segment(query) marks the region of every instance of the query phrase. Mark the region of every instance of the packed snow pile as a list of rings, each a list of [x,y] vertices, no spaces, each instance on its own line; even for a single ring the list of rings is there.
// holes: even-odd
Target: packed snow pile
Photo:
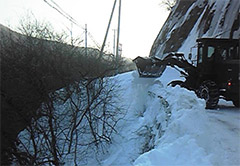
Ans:
[[[107,166],[114,165],[158,166],[159,165],[240,165],[240,114],[239,110],[232,107],[232,102],[220,101],[224,104],[229,106],[229,111],[219,108],[219,110],[205,110],[205,101],[196,97],[195,93],[180,87],[167,87],[167,81],[180,76],[173,69],[167,68],[163,76],[157,79],[149,78],[139,78],[136,71],[120,75],[115,77],[120,83],[124,89],[122,93],[123,101],[129,104],[125,118],[118,126],[119,133],[115,138],[115,142],[110,149],[109,154],[102,164]]]
[[[161,29],[153,44],[150,54],[150,56],[156,56],[162,58],[164,57],[164,55],[170,52],[177,52],[181,47],[188,48],[186,53],[190,51],[190,48],[196,44],[196,39],[204,37],[217,38],[230,38],[239,39],[240,35],[240,28],[239,24],[240,16],[239,12],[240,10],[240,0],[210,0],[206,1],[202,0],[180,0],[172,10],[169,16],[164,25]]]

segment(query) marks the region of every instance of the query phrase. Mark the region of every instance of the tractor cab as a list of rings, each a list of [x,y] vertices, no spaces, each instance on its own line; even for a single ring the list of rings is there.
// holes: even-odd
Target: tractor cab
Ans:
[[[205,67],[204,70],[209,72],[209,69],[212,69],[213,64],[217,64],[222,63],[228,61],[238,61],[239,59],[239,40],[235,39],[225,39],[205,38],[200,38],[202,39],[197,39],[198,45],[198,53],[197,66],[200,66],[202,69],[203,65]]]
[[[219,89],[220,95],[224,97],[226,100],[230,100],[234,101],[235,105],[239,105],[239,86],[240,76],[239,72],[240,58],[240,50],[239,46],[240,44],[240,40],[236,39],[226,39],[206,38],[197,39],[198,46],[198,50],[197,69],[199,77],[197,82],[200,83],[206,80],[210,80],[216,83]]]

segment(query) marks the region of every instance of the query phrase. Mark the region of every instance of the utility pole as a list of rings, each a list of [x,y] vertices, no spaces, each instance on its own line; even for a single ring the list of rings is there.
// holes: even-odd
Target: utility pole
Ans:
[[[113,6],[109,21],[108,25],[104,39],[100,52],[100,54],[99,58],[103,57],[102,56],[106,41],[107,37],[111,22],[113,15],[117,0],[115,0]]]
[[[71,44],[73,47],[73,23],[71,22],[70,37],[71,37],[70,41],[71,39]]]
[[[120,23],[121,9],[121,0],[119,0],[119,9],[118,20],[118,24],[117,39],[117,43],[116,56],[116,60],[118,64],[120,62],[118,62],[120,58],[119,57],[119,44],[120,30]]]
[[[85,24],[85,55],[87,56],[88,51],[87,50],[87,24]]]
[[[113,54],[115,57],[116,53],[116,29],[113,29],[114,33],[113,42]]]

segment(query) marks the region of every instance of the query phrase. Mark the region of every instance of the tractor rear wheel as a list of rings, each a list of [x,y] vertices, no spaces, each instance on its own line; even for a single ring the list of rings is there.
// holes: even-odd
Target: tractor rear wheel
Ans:
[[[215,82],[208,80],[209,81],[204,81],[199,88],[198,93],[197,91],[198,97],[205,99],[206,103],[206,109],[212,109],[216,108],[217,105],[219,100],[219,90]]]

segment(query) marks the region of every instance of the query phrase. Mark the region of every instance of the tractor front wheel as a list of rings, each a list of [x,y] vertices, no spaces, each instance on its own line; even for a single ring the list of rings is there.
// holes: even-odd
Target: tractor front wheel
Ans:
[[[215,82],[208,80],[209,81],[204,81],[199,88],[197,93],[198,97],[205,99],[206,103],[206,109],[212,109],[216,108],[219,100],[219,91],[217,86]]]
[[[240,101],[238,100],[234,100],[233,103],[235,107],[239,108]]]

